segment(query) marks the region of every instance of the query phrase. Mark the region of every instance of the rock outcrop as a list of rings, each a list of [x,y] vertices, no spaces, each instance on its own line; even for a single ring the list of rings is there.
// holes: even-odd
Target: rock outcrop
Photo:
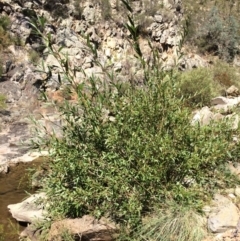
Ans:
[[[53,241],[62,236],[64,231],[73,236],[77,236],[82,239],[85,240],[91,241],[98,240],[111,241],[116,239],[117,235],[117,228],[115,224],[104,218],[97,220],[93,217],[88,215],[86,215],[81,218],[75,219],[65,219],[60,221],[54,222],[51,226],[48,237],[48,241]]]
[[[236,94],[239,93],[239,89],[234,86],[232,86],[227,89],[228,96],[227,94],[226,98],[225,96],[220,96],[213,99],[212,99],[211,103],[211,107],[206,106],[199,110],[195,111],[193,118],[191,123],[194,124],[198,123],[202,125],[206,125],[210,124],[211,121],[217,121],[225,119],[225,120],[229,121],[230,124],[232,129],[237,129],[239,125],[239,115],[237,111],[236,107],[238,107],[240,103],[240,96]]]
[[[232,201],[222,195],[216,194],[213,201],[214,205],[209,215],[208,220],[208,227],[211,232],[218,233],[222,233],[228,230],[228,229],[232,229],[236,228],[240,217],[238,208],[234,204]]]
[[[44,60],[45,64],[58,66],[58,64],[52,57],[48,55],[42,41],[41,37],[35,33],[30,22],[33,22],[38,25],[44,35],[51,34],[51,38],[55,48],[64,47],[63,53],[68,53],[69,60],[77,67],[83,68],[88,75],[104,71],[95,64],[93,55],[86,44],[86,36],[89,36],[90,43],[96,50],[102,65],[105,68],[110,66],[115,72],[116,70],[123,79],[130,76],[135,76],[138,71],[136,60],[133,56],[134,52],[130,43],[126,38],[129,34],[126,28],[123,26],[127,20],[127,12],[121,1],[110,1],[109,4],[103,4],[99,1],[61,1],[53,3],[49,1],[24,1],[18,2],[11,0],[4,0],[0,12],[9,16],[12,20],[11,31],[14,36],[20,36],[22,42],[25,47],[25,55],[21,57],[21,62],[25,61],[30,62],[29,53],[36,51],[39,55],[40,59]],[[139,40],[144,59],[149,63],[152,57],[149,50],[148,39],[143,36],[149,36],[153,46],[159,51],[161,59],[163,63],[163,68],[167,69],[173,67],[178,60],[178,49],[181,38],[181,28],[180,23],[183,16],[183,10],[181,0],[171,1],[167,1],[158,0],[152,1],[132,1],[133,14],[141,37]],[[191,68],[199,66],[205,66],[207,63],[201,57],[196,55],[185,55],[181,62],[181,68]],[[20,73],[19,71],[11,78],[20,81],[26,79],[25,66]],[[47,82],[57,83],[57,75],[53,75]],[[77,79],[83,78],[82,73],[77,73]],[[10,71],[6,67],[6,76]],[[42,17],[39,23],[35,22]],[[52,88],[58,88],[55,84]],[[11,69],[20,68],[17,66]]]
[[[18,221],[22,222],[31,223],[35,221],[39,221],[43,220],[46,214],[46,212],[44,209],[43,203],[43,199],[46,197],[44,193],[38,193],[40,194],[35,194],[31,196],[22,202],[20,203],[8,205],[8,208],[14,218]]]

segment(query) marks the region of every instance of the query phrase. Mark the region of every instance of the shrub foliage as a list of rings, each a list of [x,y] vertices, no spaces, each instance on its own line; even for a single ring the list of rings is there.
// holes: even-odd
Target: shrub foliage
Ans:
[[[187,106],[194,107],[196,108],[197,106],[202,107],[210,104],[210,102],[213,96],[212,92],[213,86],[213,80],[210,71],[205,68],[198,68],[200,69],[195,69],[184,72],[179,75],[180,81],[180,91],[179,95],[183,95]]]
[[[239,20],[232,16],[231,15],[224,19],[219,13],[218,9],[215,6],[208,14],[206,19],[205,24],[202,28],[199,34],[200,41],[199,42],[199,46],[204,50],[214,53],[218,55],[223,59],[227,61],[233,60],[234,56],[240,52],[238,46],[240,42],[239,24]]]
[[[185,9],[187,15],[190,20],[189,39],[192,44],[198,47],[200,51],[206,53],[206,52],[217,55],[224,60],[230,62],[234,59],[235,55],[239,54],[240,33],[239,31],[240,21],[238,11],[239,13],[239,2],[235,0],[229,2],[220,0],[214,1],[204,1],[198,2],[191,0],[184,0],[183,2]]]
[[[164,73],[156,68],[149,72],[146,84],[142,87],[129,85],[129,88],[124,87],[114,79],[99,79],[92,77],[82,84],[75,86],[78,96],[78,104],[65,103],[60,109],[65,124],[63,128],[63,135],[61,139],[52,136],[46,144],[51,151],[50,173],[45,179],[44,189],[47,193],[51,214],[75,217],[91,213],[98,217],[106,215],[121,223],[127,223],[134,226],[140,222],[143,215],[157,205],[171,198],[181,205],[199,206],[205,195],[210,193],[217,184],[216,177],[222,175],[219,169],[225,162],[229,155],[237,147],[229,145],[232,132],[226,123],[204,127],[190,126],[189,119],[190,114],[182,99],[176,96],[177,80],[171,73]],[[188,180],[193,180],[194,186],[188,187]]]
[[[189,70],[184,72],[178,73],[178,78],[180,82],[180,85],[178,94],[179,98],[184,97],[184,101],[187,106],[193,108],[193,109],[197,107],[209,106],[212,98],[221,95],[225,95],[227,90],[230,86],[234,85],[239,88],[239,73],[238,68],[231,66],[227,63],[222,61],[216,61],[211,67],[207,68],[201,68]]]

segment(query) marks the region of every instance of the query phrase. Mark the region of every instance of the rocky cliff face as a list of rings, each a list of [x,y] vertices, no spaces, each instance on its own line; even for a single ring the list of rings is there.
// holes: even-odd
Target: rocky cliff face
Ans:
[[[44,47],[41,39],[33,30],[29,22],[34,21],[39,17],[43,17],[46,21],[43,26],[39,26],[44,34],[51,34],[53,42],[56,47],[64,47],[64,52],[68,54],[70,60],[77,67],[83,68],[88,75],[102,72],[102,70],[94,64],[94,56],[90,53],[86,47],[86,36],[89,36],[90,42],[96,49],[102,66],[107,67],[116,72],[119,72],[122,79],[130,76],[134,77],[137,81],[141,81],[141,72],[138,70],[131,44],[126,38],[129,34],[124,25],[127,21],[127,10],[119,0],[111,1],[106,0],[90,1],[82,1],[78,0],[66,1],[61,0],[55,1],[25,1],[5,0],[0,3],[0,11],[2,15],[8,15],[12,22],[10,32],[19,39],[21,47],[10,48],[6,51],[15,58],[14,65],[11,65],[12,61],[9,64],[9,58],[3,61],[5,73],[12,80],[19,82],[25,82],[26,76],[32,71],[36,70],[36,67],[31,66],[31,62],[36,60],[32,57],[35,54],[48,65],[52,65],[56,64],[53,58],[47,54]],[[176,53],[181,37],[181,22],[183,19],[183,10],[181,6],[181,1],[177,0],[173,1],[163,0],[148,0],[144,1],[131,1],[134,19],[138,27],[140,37],[139,41],[145,60],[150,61],[150,48],[148,43],[148,39],[158,51],[163,62],[163,67],[169,68],[175,64],[177,56]],[[182,66],[186,67],[194,65],[199,65],[199,59],[196,64],[193,60],[182,59]],[[56,76],[52,76],[48,84],[56,88]],[[22,66],[21,74],[12,74],[15,65],[18,68]],[[77,77],[79,79],[83,77],[80,73]],[[35,80],[40,78],[36,75]],[[20,52],[24,49],[24,53]]]

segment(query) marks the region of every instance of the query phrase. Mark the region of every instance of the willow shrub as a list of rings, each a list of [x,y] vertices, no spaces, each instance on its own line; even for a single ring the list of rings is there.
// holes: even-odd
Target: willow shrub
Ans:
[[[117,222],[134,228],[141,222],[143,215],[154,210],[158,205],[166,207],[168,202],[175,201],[178,205],[189,206],[197,209],[206,198],[217,187],[226,185],[224,166],[226,161],[238,155],[238,145],[231,144],[233,131],[226,123],[213,124],[203,127],[190,125],[190,111],[185,106],[185,100],[179,97],[179,75],[172,72],[163,72],[159,66],[158,61],[154,61],[151,68],[144,63],[136,34],[134,23],[131,21],[127,27],[132,34],[130,41],[134,43],[134,48],[140,59],[144,74],[144,80],[141,86],[130,83],[122,83],[114,73],[105,73],[101,79],[94,76],[85,79],[84,83],[78,84],[74,81],[75,72],[81,70],[71,67],[68,59],[63,57],[51,44],[50,36],[44,40],[48,49],[59,61],[61,68],[60,82],[68,81],[79,98],[77,103],[66,102],[59,107],[63,123],[62,138],[57,138],[54,134],[40,139],[40,147],[48,147],[50,153],[49,172],[43,182],[43,190],[47,195],[48,210],[51,217],[79,217],[85,214],[92,214],[97,217],[108,216]],[[97,60],[97,52],[88,39],[88,44]]]
[[[44,190],[48,194],[49,212],[54,216],[78,217],[90,213],[98,217],[106,215],[118,222],[134,225],[140,222],[142,215],[161,203],[165,203],[170,198],[183,205],[198,205],[204,195],[211,192],[213,187],[217,185],[217,177],[224,175],[218,171],[220,166],[224,164],[235,146],[229,144],[231,140],[231,131],[226,124],[203,127],[190,125],[189,112],[183,105],[183,101],[175,96],[177,81],[171,73],[163,73],[153,69],[149,74],[148,82],[142,87],[132,86],[121,88],[121,84],[113,81],[109,82],[92,77],[75,88],[78,93],[78,104],[67,103],[59,109],[65,122],[62,139],[58,139],[53,136],[46,143],[51,151],[50,171],[44,182]],[[187,188],[186,179],[195,181],[193,186]]]

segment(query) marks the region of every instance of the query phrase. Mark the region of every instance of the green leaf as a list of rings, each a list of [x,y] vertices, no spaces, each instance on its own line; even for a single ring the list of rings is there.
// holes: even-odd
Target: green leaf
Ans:
[[[132,13],[133,11],[131,7],[130,6],[129,2],[124,0],[121,0],[128,10],[129,11]]]

